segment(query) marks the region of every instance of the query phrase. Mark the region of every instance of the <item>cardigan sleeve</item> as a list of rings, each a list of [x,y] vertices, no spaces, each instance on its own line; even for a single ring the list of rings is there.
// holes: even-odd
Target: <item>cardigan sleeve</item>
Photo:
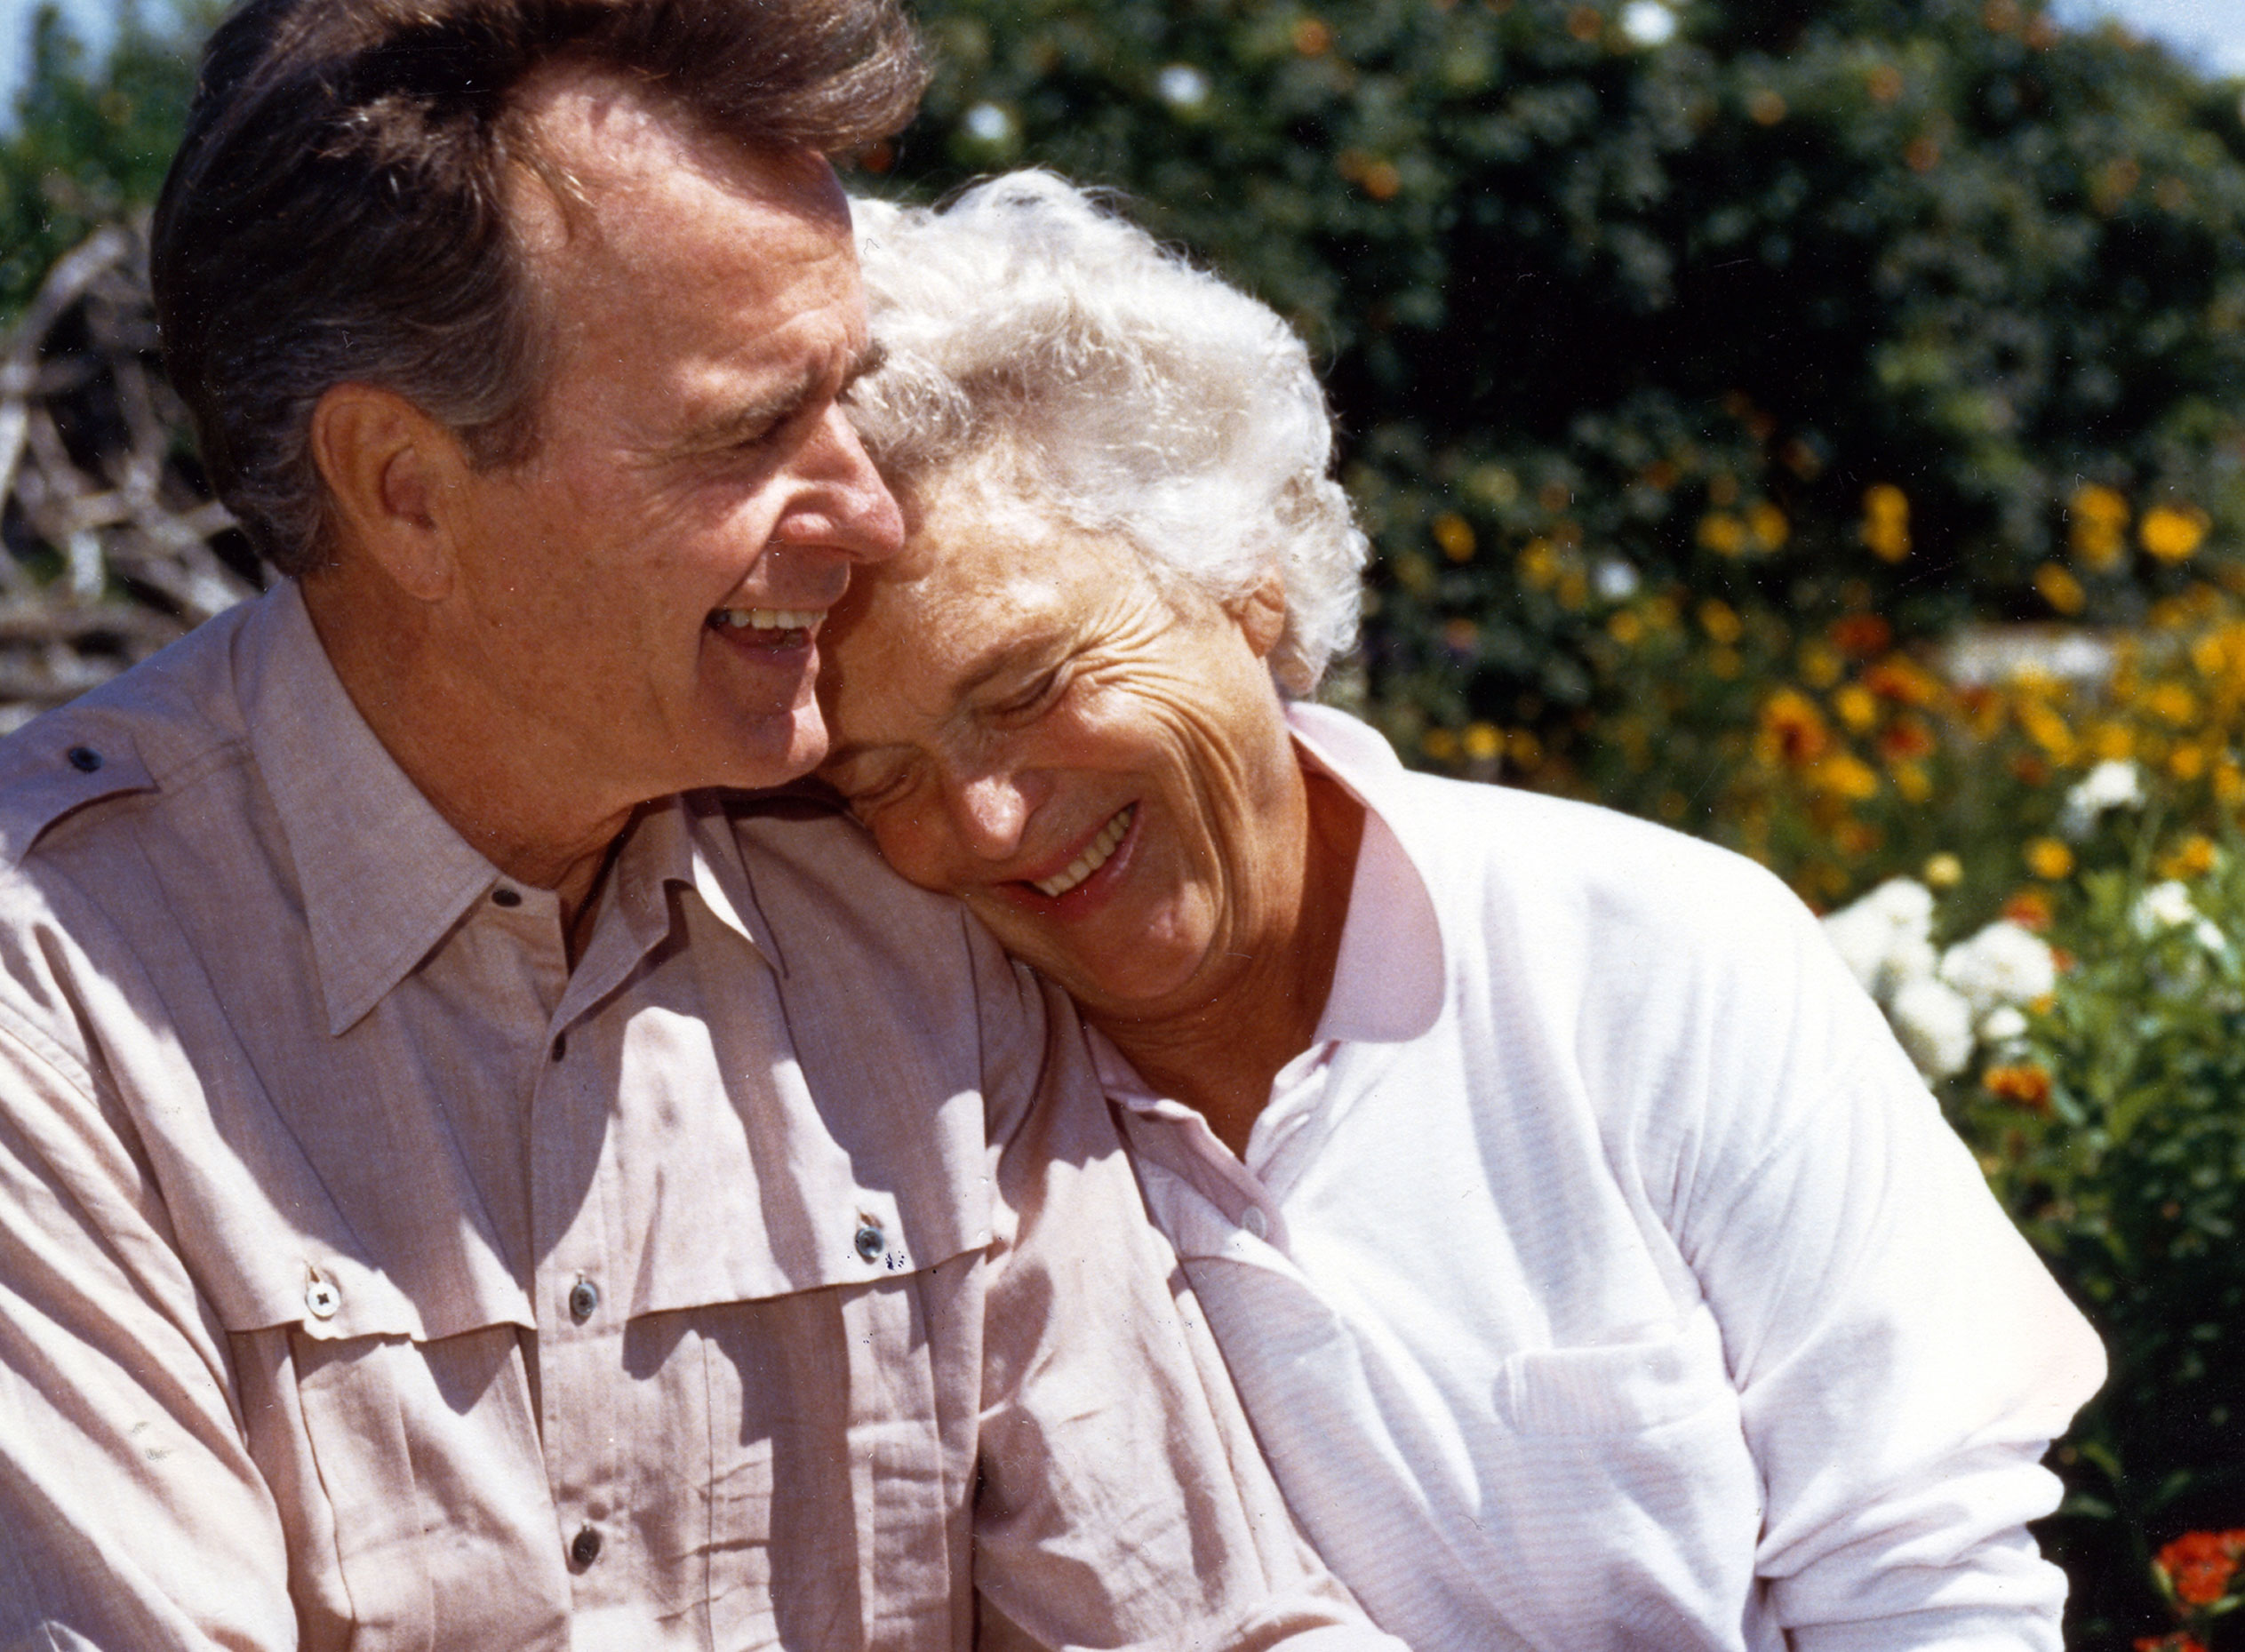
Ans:
[[[2040,1556],[2025,1524],[2054,1510],[2060,1488],[2040,1458],[2104,1377],[2099,1343],[1995,1202],[1976,1163],[1872,1007],[1796,906],[1786,989],[1741,1010],[1732,1033],[1766,1041],[1735,1086],[1717,1073],[1700,1090],[1704,1134],[1679,1185],[1674,1236],[1719,1321],[1767,1505],[1755,1560],[1777,1617],[1802,1652],[1938,1648],[2058,1652],[2065,1576]]]

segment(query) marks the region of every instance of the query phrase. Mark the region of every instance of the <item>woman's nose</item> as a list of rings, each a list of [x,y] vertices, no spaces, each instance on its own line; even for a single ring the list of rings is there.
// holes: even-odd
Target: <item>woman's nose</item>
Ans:
[[[967,778],[954,786],[952,814],[964,846],[978,858],[987,860],[1001,860],[1018,851],[1031,807],[1017,778],[1012,773],[986,773]]]

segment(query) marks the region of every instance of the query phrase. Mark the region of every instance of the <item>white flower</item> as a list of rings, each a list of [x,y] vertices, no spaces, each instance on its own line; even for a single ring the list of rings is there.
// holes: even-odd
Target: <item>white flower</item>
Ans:
[[[2100,762],[2066,793],[2058,824],[2061,834],[2077,841],[2090,835],[2104,814],[2117,808],[2140,809],[2145,802],[2139,770],[2133,762],[2117,759]]]
[[[2028,1003],[2054,991],[2057,981],[2055,958],[2050,947],[2024,927],[2001,920],[1947,950],[1939,962],[1938,978],[1969,1001],[1974,1018],[1984,1018],[2001,1005]]]
[[[1969,1062],[1974,1048],[1973,1011],[1965,997],[1936,979],[1923,978],[1905,984],[1894,995],[1888,1012],[1897,1040],[1917,1069],[1931,1082],[1961,1071]]]
[[[2146,938],[2175,929],[2190,926],[2197,944],[2209,952],[2221,952],[2226,940],[2220,928],[2200,913],[2184,883],[2170,879],[2142,891],[2131,910],[2131,923],[2138,934]]]
[[[1659,0],[1635,0],[1623,11],[1621,24],[1625,35],[1636,44],[1648,47],[1664,44],[1674,36],[1677,25],[1674,12]]]
[[[1978,1036],[1982,1041],[1993,1044],[2006,1043],[2024,1037],[2029,1029],[2027,1019],[2019,1009],[2008,1004],[1999,1006],[1985,1016],[1978,1026]]]
[[[1823,920],[1824,931],[1850,970],[1873,996],[1884,1004],[1906,983],[1932,975],[1937,960],[1929,938],[1935,898],[1924,884],[1899,877],[1881,884],[1853,904]]]
[[[1195,108],[1206,100],[1210,89],[1208,78],[1201,69],[1187,63],[1173,63],[1164,68],[1157,77],[1157,90],[1164,100],[1179,108]]]

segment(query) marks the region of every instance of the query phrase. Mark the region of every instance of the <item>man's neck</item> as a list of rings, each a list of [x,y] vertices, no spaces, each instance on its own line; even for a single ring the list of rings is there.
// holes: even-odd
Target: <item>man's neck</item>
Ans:
[[[470,679],[449,666],[447,651],[435,646],[415,611],[338,567],[303,580],[303,597],[316,634],[346,692],[385,749],[441,817],[507,875],[528,886],[553,890],[559,897],[572,958],[579,949],[580,922],[636,802],[575,796],[565,784],[568,764],[539,748],[532,732],[508,730]]]
[[[1364,809],[1338,785],[1322,774],[1306,775],[1307,806],[1303,876],[1290,931],[1260,948],[1251,963],[1210,1001],[1155,1020],[1095,1015],[1090,1018],[1159,1091],[1199,1110],[1225,1145],[1242,1159],[1253,1125],[1270,1101],[1272,1085],[1282,1066],[1311,1046],[1331,991],[1363,827]]]

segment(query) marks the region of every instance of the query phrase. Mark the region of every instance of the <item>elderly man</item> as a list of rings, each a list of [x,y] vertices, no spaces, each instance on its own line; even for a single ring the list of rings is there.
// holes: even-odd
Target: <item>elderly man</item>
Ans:
[[[270,594],[0,748],[0,1648],[958,1648],[967,1644],[1382,1645],[1293,1535],[1090,1089],[1070,1021],[952,908],[881,875],[850,829],[745,798],[821,755],[814,638],[854,566],[895,549],[899,519],[837,406],[869,358],[844,204],[821,155],[896,128],[919,87],[908,32],[881,0],[251,0],[219,28],[156,225],[154,268],[166,347],[218,488],[284,578]]]

